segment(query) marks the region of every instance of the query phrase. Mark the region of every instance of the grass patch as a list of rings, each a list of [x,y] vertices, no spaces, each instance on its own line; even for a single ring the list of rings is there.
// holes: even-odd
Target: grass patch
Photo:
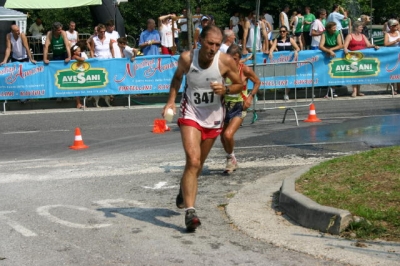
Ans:
[[[355,233],[357,238],[364,239],[374,239],[378,238],[390,241],[400,241],[400,147],[395,147],[376,149],[354,155],[338,158],[324,162],[317,166],[311,168],[309,172],[301,176],[296,183],[296,190],[312,199],[322,205],[330,206],[350,211],[354,215],[364,218],[357,222],[354,222],[349,226],[348,231],[342,234],[345,236],[349,235],[349,232]]]

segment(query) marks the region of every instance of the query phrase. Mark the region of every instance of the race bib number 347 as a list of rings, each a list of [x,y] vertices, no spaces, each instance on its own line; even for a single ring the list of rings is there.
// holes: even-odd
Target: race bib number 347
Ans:
[[[192,92],[192,97],[193,101],[196,106],[208,106],[212,105],[217,104],[217,101],[215,101],[214,94],[214,92],[212,91],[198,92]]]

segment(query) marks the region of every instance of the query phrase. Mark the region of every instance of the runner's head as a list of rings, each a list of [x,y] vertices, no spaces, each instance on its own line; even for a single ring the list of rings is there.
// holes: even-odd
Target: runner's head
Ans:
[[[230,45],[227,51],[227,54],[231,55],[234,60],[238,66],[238,63],[239,65],[242,55],[242,50],[237,44],[234,44]]]
[[[218,51],[222,43],[222,34],[221,29],[216,26],[212,25],[211,25],[204,27],[200,35],[201,44],[200,53],[201,56],[205,56],[208,60],[213,60],[213,59],[215,55]]]

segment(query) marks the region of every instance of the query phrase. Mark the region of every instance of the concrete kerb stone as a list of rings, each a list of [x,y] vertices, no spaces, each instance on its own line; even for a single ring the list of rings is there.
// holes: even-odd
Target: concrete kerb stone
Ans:
[[[305,227],[337,235],[345,229],[346,229],[353,218],[349,211],[321,205],[300,193],[295,190],[295,181],[300,178],[305,171],[288,176],[282,183],[282,186],[280,190],[279,201],[279,208],[289,217],[299,224]]]

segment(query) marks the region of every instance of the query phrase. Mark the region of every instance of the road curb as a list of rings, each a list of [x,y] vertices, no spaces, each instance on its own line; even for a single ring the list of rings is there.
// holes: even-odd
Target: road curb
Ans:
[[[295,181],[300,178],[302,174],[309,170],[303,170],[302,172],[298,172],[284,179],[280,190],[279,203],[279,207],[283,212],[297,223],[305,227],[323,232],[338,235],[345,229],[346,229],[353,218],[349,211],[321,205],[300,193],[295,190]]]

